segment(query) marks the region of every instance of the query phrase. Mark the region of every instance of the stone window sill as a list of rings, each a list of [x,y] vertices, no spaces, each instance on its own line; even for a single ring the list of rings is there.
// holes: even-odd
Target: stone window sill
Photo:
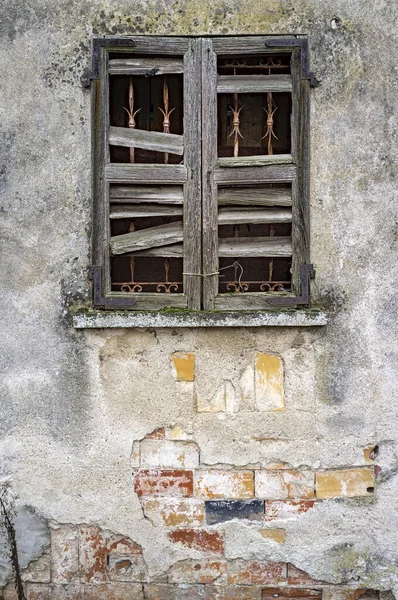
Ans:
[[[143,311],[100,311],[86,310],[72,313],[73,326],[77,329],[118,328],[160,328],[225,327],[262,327],[266,326],[293,327],[317,327],[327,325],[327,313],[317,310],[301,310],[248,311],[241,312],[213,311],[208,312],[180,311],[159,311],[155,312]]]

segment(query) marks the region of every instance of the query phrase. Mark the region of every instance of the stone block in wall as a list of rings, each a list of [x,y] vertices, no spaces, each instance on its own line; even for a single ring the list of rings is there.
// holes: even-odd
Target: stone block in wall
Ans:
[[[171,357],[171,361],[173,368],[175,379],[178,381],[194,381],[195,377],[195,356],[193,353],[183,352],[174,352]]]
[[[0,596],[1,600],[18,600],[18,596],[15,587],[14,581],[10,581],[1,591],[1,595]]]
[[[52,579],[54,583],[66,583],[78,576],[79,571],[78,548],[79,537],[77,528],[70,526],[63,526],[59,528],[51,530],[51,557]]]
[[[183,529],[177,529],[170,532],[168,536],[171,541],[175,543],[179,543],[186,547],[200,551],[216,554],[223,554],[224,548],[224,539],[222,534],[216,531],[210,531],[202,529],[194,529],[187,528]]]
[[[144,600],[203,600],[204,596],[204,589],[200,586],[181,586],[169,584],[149,584],[144,586]]]
[[[255,493],[256,497],[267,499],[275,499],[314,498],[314,473],[309,471],[300,471],[286,470],[278,471],[260,470],[255,472]]]
[[[144,600],[144,598],[141,584],[123,583],[109,583],[107,584],[89,586],[85,586],[85,600]]]
[[[264,518],[264,500],[250,499],[252,500],[221,500],[205,501],[205,508],[206,522],[209,524],[213,524],[228,521],[235,519],[260,520]]]
[[[193,527],[202,525],[204,521],[204,501],[192,498],[184,499],[169,497],[171,498],[146,499],[143,504],[144,515],[156,526],[177,527]]]
[[[22,571],[21,577],[24,582],[49,583],[51,580],[51,567],[50,552],[48,548],[38,559],[33,561],[29,563],[28,567]]]
[[[290,588],[282,587],[280,588],[263,588],[262,593],[261,600],[288,600],[292,599],[297,598],[301,600],[322,600],[322,589],[298,588]]]
[[[238,585],[277,585],[285,582],[287,577],[287,567],[285,563],[276,563],[257,560],[250,560],[248,561],[239,559],[230,562],[228,566],[228,583]]]
[[[110,581],[125,582],[142,582],[147,580],[147,571],[143,556],[141,547],[130,539],[122,536],[111,535],[107,540],[107,576]]]
[[[357,600],[361,599],[366,600],[379,600],[379,592],[375,590],[367,589],[354,589],[342,586],[325,586],[323,589],[323,594],[322,596],[323,600]]]
[[[143,439],[140,444],[140,467],[148,469],[155,468],[192,469],[198,468],[199,464],[199,448],[195,442]]]
[[[102,531],[99,527],[91,526],[82,526],[79,530],[79,561],[81,581],[88,583],[94,582],[98,583],[106,581],[107,555],[106,540]]]
[[[371,496],[374,490],[374,477],[372,468],[362,467],[364,468],[349,469],[332,471],[316,472],[316,494],[317,498],[323,499],[339,497],[348,497]]]
[[[313,508],[316,503],[315,500],[267,500],[265,503],[265,520],[268,521],[276,519],[284,519],[295,518]]]
[[[205,584],[212,583],[227,573],[227,564],[225,560],[221,560],[207,559],[202,561],[190,560],[188,559],[175,564],[169,569],[168,576],[169,583],[174,583],[181,584],[185,583],[190,584]]]
[[[255,400],[256,408],[261,411],[272,411],[283,410],[285,405],[284,400],[283,377],[283,366],[282,359],[278,356],[261,353],[257,353],[255,364]]]
[[[242,586],[219,585],[215,586],[206,586],[205,589],[204,600],[261,600],[261,588],[252,586]]]
[[[262,529],[258,531],[258,532],[263,538],[268,539],[276,543],[282,544],[285,543],[286,539],[286,532],[284,529],[280,528],[270,528],[268,529]]]
[[[194,495],[200,498],[215,499],[219,498],[228,499],[248,499],[254,497],[254,475],[252,471],[236,470],[227,471],[219,470],[203,470],[201,471],[196,471],[194,475]]]
[[[134,490],[138,496],[164,496],[189,497],[193,495],[193,472],[188,470],[173,470],[167,469],[165,470],[155,469],[153,470],[141,470],[137,471],[133,474],[134,482]]]
[[[51,584],[39,584],[31,583],[26,586],[25,595],[27,600],[53,600],[54,598],[52,590]],[[81,600],[82,597],[78,599]]]

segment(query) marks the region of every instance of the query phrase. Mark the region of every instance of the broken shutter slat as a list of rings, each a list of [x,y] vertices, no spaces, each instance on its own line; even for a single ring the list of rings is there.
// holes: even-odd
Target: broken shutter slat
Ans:
[[[175,222],[128,233],[110,238],[110,246],[112,255],[118,255],[137,250],[142,250],[148,248],[157,247],[182,242],[183,238],[183,233],[182,222]]]
[[[128,256],[141,257],[153,257],[176,258],[183,258],[183,244],[173,244],[159,247],[150,248],[129,253],[125,254]]]
[[[182,216],[183,212],[183,206],[153,205],[140,205],[111,205],[110,218],[113,219],[136,218],[160,216]]]
[[[172,134],[152,131],[148,131],[137,129],[131,129],[111,126],[109,132],[109,145],[131,147],[154,151],[171,153],[179,155],[182,155],[184,151],[183,136]]]

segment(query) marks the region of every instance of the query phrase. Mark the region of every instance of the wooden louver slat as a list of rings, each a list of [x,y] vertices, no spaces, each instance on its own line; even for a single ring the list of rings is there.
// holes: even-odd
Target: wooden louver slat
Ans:
[[[233,238],[219,238],[218,253],[219,257],[281,257],[290,257],[292,253],[291,237],[275,237],[271,238],[261,237],[253,237],[243,238],[235,237]]]
[[[292,195],[290,189],[280,188],[255,188],[238,188],[227,187],[218,189],[218,206],[232,205],[255,206],[291,206],[292,202]]]
[[[179,258],[183,257],[183,243],[176,243],[178,244],[165,245],[165,246],[150,248],[144,250],[140,250],[135,252],[127,253],[127,256],[142,257],[152,257],[175,258]]]
[[[182,222],[175,222],[166,224],[112,237],[110,240],[110,247],[112,255],[118,255],[137,250],[142,250],[148,248],[157,247],[180,242],[183,240],[183,231]]]
[[[119,186],[115,185],[110,187],[110,199],[111,203],[118,203],[127,202],[131,204],[148,203],[182,205],[183,204],[184,196],[182,187],[169,185],[170,186],[153,186],[149,185],[141,186]]]
[[[292,79],[291,75],[279,74],[277,75],[219,75],[217,79],[217,93],[224,93],[228,94],[235,93],[257,93],[292,92]]]
[[[138,57],[130,57],[132,58],[120,59],[113,59],[109,61],[109,73],[112,75],[142,75],[146,76],[151,75],[180,74],[183,73],[183,60],[176,58],[154,58],[146,57],[142,58]]]
[[[138,218],[142,217],[169,216],[182,216],[183,212],[183,206],[149,205],[111,205],[110,218],[113,219]]]
[[[169,183],[173,184],[184,183],[187,179],[187,168],[183,165],[140,164],[116,164],[110,163],[105,168],[105,174],[106,178],[109,183],[119,183],[123,184],[134,183],[144,184],[150,182],[153,184],[158,184]]]
[[[290,223],[292,220],[292,211],[285,209],[260,209],[251,207],[249,208],[220,208],[218,216],[218,221],[219,225],[238,224],[285,223]]]
[[[171,153],[179,155],[183,155],[184,149],[183,136],[160,132],[118,127],[111,126],[109,132],[109,145],[131,147],[148,150]]]

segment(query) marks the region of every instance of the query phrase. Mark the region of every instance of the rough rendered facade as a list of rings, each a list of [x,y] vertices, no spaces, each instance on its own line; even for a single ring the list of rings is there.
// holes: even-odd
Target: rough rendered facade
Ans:
[[[397,290],[397,249],[398,5],[384,0],[211,0],[91,0],[13,0],[1,8],[1,88],[2,354],[0,484],[13,508],[20,565],[27,600],[130,600],[203,599],[267,600],[272,597],[329,599],[388,598],[398,590],[398,531]],[[91,35],[308,35],[312,68],[321,85],[311,91],[311,258],[317,273],[312,286],[312,310],[273,316],[268,326],[252,320],[245,326],[222,326],[194,327],[194,315],[185,315],[185,327],[172,312],[167,322],[142,321],[137,329],[130,314],[93,315],[88,277],[92,217],[90,89],[82,85],[89,69]],[[5,527],[0,530],[0,596],[5,600],[16,599]]]

